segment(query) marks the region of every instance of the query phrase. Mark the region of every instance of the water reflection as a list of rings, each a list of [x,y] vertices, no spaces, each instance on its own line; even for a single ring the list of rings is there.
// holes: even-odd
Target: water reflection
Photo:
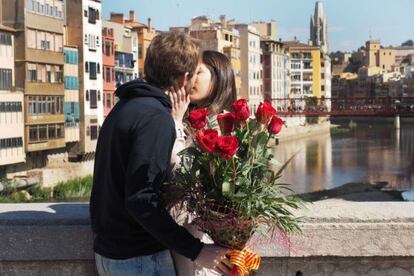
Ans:
[[[380,120],[371,119],[370,121],[357,122],[355,127],[348,132],[331,136],[330,134],[282,143],[274,149],[275,157],[283,163],[296,153],[298,153],[293,160],[284,171],[280,182],[292,184],[295,191],[301,193],[332,188],[351,182],[372,182],[385,181],[389,183],[389,187],[403,190],[413,187],[414,179],[414,123],[409,121],[402,121],[400,131],[395,130],[392,122],[385,123]],[[349,126],[349,120],[335,122],[345,126]]]

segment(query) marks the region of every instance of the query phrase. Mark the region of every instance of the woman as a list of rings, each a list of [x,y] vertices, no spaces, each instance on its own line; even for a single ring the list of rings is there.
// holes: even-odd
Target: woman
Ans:
[[[189,106],[196,108],[206,108],[209,112],[209,121],[213,126],[216,125],[216,116],[223,111],[230,110],[232,103],[236,100],[237,96],[234,74],[231,64],[228,58],[221,53],[214,51],[205,51],[202,55],[202,59],[201,63],[196,71],[195,82],[188,96],[183,89],[177,91],[172,88],[169,94],[172,104],[172,113],[176,126],[177,137],[173,148],[171,162],[176,168],[180,163],[180,158],[177,154],[191,143],[191,137],[187,137],[183,120]],[[201,275],[205,276],[212,275],[221,275],[215,271],[209,270],[204,268],[198,267],[191,261],[177,254],[173,254],[179,276]],[[212,243],[211,239],[205,234],[197,230],[194,226],[190,225],[191,218],[177,211],[174,215],[175,219],[190,231],[194,236],[199,238],[206,243]],[[228,267],[231,264],[227,263]]]
[[[185,128],[183,120],[189,106],[196,108],[206,108],[209,112],[209,122],[216,126],[216,116],[226,110],[230,110],[232,104],[237,98],[237,94],[233,69],[229,59],[222,53],[215,51],[204,51],[202,55],[202,59],[201,63],[196,71],[195,82],[188,96],[183,89],[176,91],[173,87],[169,93],[172,104],[172,115],[174,119],[176,127],[177,138],[174,145],[172,155],[172,163],[178,165],[180,160],[177,154],[187,146],[191,139],[186,139]]]

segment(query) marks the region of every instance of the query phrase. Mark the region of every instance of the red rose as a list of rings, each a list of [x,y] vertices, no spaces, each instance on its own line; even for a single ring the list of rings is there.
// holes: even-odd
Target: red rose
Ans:
[[[232,104],[232,109],[233,109],[236,120],[241,121],[245,120],[250,117],[250,113],[247,103],[248,102],[244,99],[239,99]]]
[[[218,138],[218,133],[216,130],[210,129],[204,130],[206,129],[201,129],[203,130],[199,130],[196,134],[196,140],[199,146],[205,151],[209,153],[213,153],[215,149]]]
[[[239,147],[239,143],[236,137],[232,136],[220,136],[222,137],[218,137],[216,147],[216,152],[222,157],[227,159],[233,157],[237,151]]]
[[[225,114],[221,114],[217,115],[217,120],[222,134],[226,134],[230,133],[235,130],[235,115],[232,113],[223,113]]]
[[[281,131],[282,127],[285,123],[282,119],[276,116],[273,116],[269,125],[268,126],[268,131],[273,134],[277,134]]]
[[[274,109],[270,103],[266,102],[262,103],[261,102],[256,112],[256,119],[262,124],[268,124],[270,119],[272,118],[272,116],[276,115],[276,110]]]
[[[207,123],[207,119],[208,111],[205,109],[198,109],[190,111],[188,118],[189,123],[190,123],[193,128],[200,129],[204,127]]]

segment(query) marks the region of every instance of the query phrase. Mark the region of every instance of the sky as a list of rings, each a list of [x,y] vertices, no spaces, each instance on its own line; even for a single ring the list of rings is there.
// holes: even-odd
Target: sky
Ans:
[[[269,21],[273,19],[277,22],[278,37],[284,40],[292,40],[295,36],[303,42],[308,42],[309,36],[310,16],[314,14],[315,0],[102,0],[104,18],[109,18],[110,12],[122,12],[127,16],[130,9],[135,9],[137,19],[141,22],[146,23],[148,17],[151,17],[153,26],[159,30],[166,30],[174,26],[187,26],[191,24],[191,18],[205,14],[214,20],[218,20],[220,15],[225,14],[228,19],[234,19],[239,23],[249,23],[255,21]],[[331,51],[351,51],[356,50],[366,42],[369,38],[381,40],[383,46],[397,46],[409,39],[414,39],[414,30],[412,22],[414,7],[414,0],[323,0],[324,10],[328,23],[328,37]]]

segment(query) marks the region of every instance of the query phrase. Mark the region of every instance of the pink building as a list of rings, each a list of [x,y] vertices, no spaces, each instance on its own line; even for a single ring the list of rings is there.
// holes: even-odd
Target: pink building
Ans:
[[[105,117],[108,115],[112,108],[115,104],[115,97],[114,93],[115,89],[115,73],[114,69],[115,63],[114,35],[113,28],[108,28],[104,27],[102,30],[102,40],[103,62],[103,82],[104,116]]]

